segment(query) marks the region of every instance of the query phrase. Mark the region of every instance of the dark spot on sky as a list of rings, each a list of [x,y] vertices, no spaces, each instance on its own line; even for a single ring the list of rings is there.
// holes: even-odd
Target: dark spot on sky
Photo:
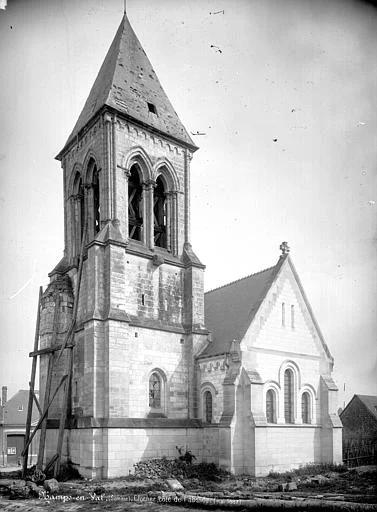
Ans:
[[[273,142],[277,142],[277,140],[279,139],[275,138],[274,137]]]

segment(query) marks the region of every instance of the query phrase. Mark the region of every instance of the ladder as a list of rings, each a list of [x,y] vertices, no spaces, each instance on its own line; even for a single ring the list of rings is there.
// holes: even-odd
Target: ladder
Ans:
[[[22,477],[26,478],[29,447],[38,430],[40,429],[40,437],[36,471],[46,473],[54,467],[54,479],[58,476],[60,470],[61,458],[67,415],[73,368],[74,333],[76,325],[81,281],[82,276],[84,251],[87,232],[87,223],[84,217],[84,228],[81,242],[78,271],[75,289],[72,319],[68,330],[61,345],[56,343],[58,331],[60,297],[57,291],[55,295],[55,300],[52,336],[50,346],[39,350],[39,338],[41,307],[43,288],[39,289],[38,307],[33,351],[29,355],[32,359],[31,377],[29,384],[29,394],[27,415],[24,447],[21,454],[23,458],[22,471]],[[59,421],[59,428],[56,452],[43,469],[46,440],[47,423],[49,410],[58,392],[63,386],[63,401]],[[35,380],[38,357],[48,354],[48,365],[44,399],[42,408],[35,393]],[[64,374],[52,393],[52,379],[54,366],[56,366],[65,350],[69,350]],[[39,421],[31,433],[33,403],[35,403],[40,415]]]

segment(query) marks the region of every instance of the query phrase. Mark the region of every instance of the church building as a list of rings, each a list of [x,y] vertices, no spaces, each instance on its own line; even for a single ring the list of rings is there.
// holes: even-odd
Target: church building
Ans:
[[[189,450],[200,461],[213,462],[230,471],[259,476],[313,462],[342,463],[341,424],[337,414],[337,388],[331,377],[333,359],[323,338],[290,257],[288,244],[283,242],[277,265],[204,294],[204,267],[190,244],[190,164],[197,148],[175,112],[125,14],[79,117],[58,158],[62,165],[64,189],[64,257],[50,273],[50,283],[42,297],[40,332],[41,349],[40,392],[43,403],[49,365],[53,365],[51,386],[63,381],[71,364],[68,402],[60,389],[48,412],[45,460],[49,460],[56,450],[62,408],[68,407],[62,454],[85,478],[104,478],[128,475],[140,459],[177,456],[177,446]],[[47,353],[52,344],[61,345],[75,319],[71,347]]]

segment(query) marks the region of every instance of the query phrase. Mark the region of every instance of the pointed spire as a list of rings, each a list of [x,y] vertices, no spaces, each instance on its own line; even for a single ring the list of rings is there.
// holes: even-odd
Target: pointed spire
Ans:
[[[58,158],[62,155],[65,148],[79,133],[85,126],[99,111],[103,106],[109,106],[131,120],[135,120],[184,144],[195,150],[196,147],[180,120],[163,89],[153,68],[138,39],[133,30],[125,13],[114,39],[106,56],[75,126]]]

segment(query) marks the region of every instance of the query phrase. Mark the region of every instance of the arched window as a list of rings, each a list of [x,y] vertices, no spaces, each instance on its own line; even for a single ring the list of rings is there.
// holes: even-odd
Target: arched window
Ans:
[[[156,181],[156,186],[154,190],[154,202],[153,200],[154,207],[154,244],[159,247],[168,248],[167,233],[167,198],[164,183],[160,175]]]
[[[308,424],[311,422],[310,407],[310,396],[308,392],[304,392],[302,395],[302,404],[301,402],[302,410],[302,421],[304,424]]]
[[[210,423],[212,422],[213,406],[212,393],[208,390],[204,392],[203,397],[203,418],[205,422]]]
[[[285,423],[294,423],[294,418],[293,414],[294,410],[294,378],[293,373],[291,369],[286,369],[284,373],[284,407]]]
[[[139,169],[137,163],[131,166],[128,184],[128,221],[129,225],[128,230],[129,234],[129,238],[140,241],[142,240],[143,215],[142,210],[142,187],[140,179]]]
[[[157,372],[153,372],[150,377],[149,382],[149,407],[156,409],[161,409],[162,405],[162,381],[160,376]]]
[[[266,394],[266,414],[267,422],[270,423],[276,423],[276,396],[274,390],[270,389],[269,389]]]

